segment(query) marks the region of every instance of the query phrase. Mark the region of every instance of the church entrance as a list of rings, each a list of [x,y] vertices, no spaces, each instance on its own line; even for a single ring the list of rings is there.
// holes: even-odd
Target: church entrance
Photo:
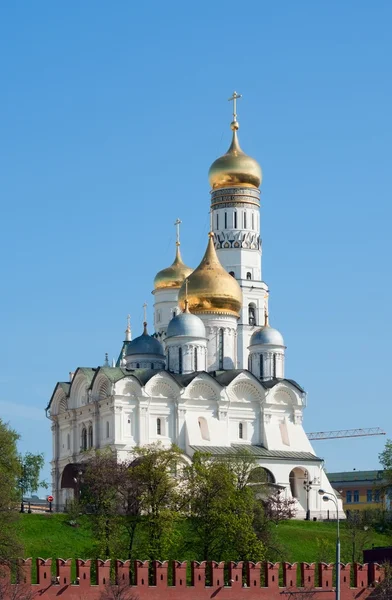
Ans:
[[[306,491],[304,487],[304,483],[306,479],[306,470],[300,467],[297,467],[291,470],[289,477],[290,487],[291,494],[293,498],[297,500],[303,510],[306,510]]]

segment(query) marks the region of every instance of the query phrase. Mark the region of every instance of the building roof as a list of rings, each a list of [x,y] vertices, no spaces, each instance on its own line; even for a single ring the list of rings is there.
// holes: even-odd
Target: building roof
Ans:
[[[309,452],[270,450],[261,445],[234,444],[226,447],[222,446],[190,446],[193,450],[210,454],[213,456],[220,456],[240,454],[242,449],[252,453],[255,458],[261,458],[282,459],[296,461],[321,461],[322,459]]]
[[[355,471],[343,472],[329,473],[327,474],[328,478],[331,483],[341,483],[348,482],[346,483],[357,482],[372,482],[376,481],[381,482],[384,478],[384,470],[372,470],[370,471]]]

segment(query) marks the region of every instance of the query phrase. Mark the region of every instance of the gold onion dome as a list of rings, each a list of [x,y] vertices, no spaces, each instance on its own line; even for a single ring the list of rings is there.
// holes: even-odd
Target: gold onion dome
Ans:
[[[157,290],[177,288],[180,288],[186,278],[192,273],[193,269],[185,265],[182,260],[180,251],[179,242],[177,246],[175,259],[172,265],[158,272],[154,280],[154,289]]]
[[[228,274],[219,261],[215,250],[212,233],[209,233],[209,240],[205,254],[200,264],[187,279],[181,287],[178,300],[180,308],[184,311],[187,299],[187,304],[191,313],[198,314],[212,313],[227,314],[239,317],[242,304],[242,293],[239,285],[235,278]]]
[[[227,153],[215,160],[211,166],[209,172],[209,182],[213,190],[232,186],[258,188],[262,180],[262,173],[261,168],[257,161],[244,153],[240,147],[237,132],[240,125],[235,119],[231,124],[231,128],[233,132],[232,143]]]

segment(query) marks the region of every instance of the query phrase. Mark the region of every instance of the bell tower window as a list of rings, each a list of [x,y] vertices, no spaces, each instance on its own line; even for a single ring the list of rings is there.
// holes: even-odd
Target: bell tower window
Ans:
[[[161,435],[161,430],[162,432],[161,425],[161,419],[159,418],[157,418],[156,423],[156,429],[157,435]]]
[[[196,347],[194,350],[194,370],[197,371],[198,369],[198,352]]]
[[[239,439],[243,439],[243,423],[240,422],[239,424],[238,431],[238,435]]]
[[[276,378],[277,368],[277,356],[275,353],[273,356],[273,372],[272,374],[273,378]]]
[[[252,276],[250,272],[247,272],[246,277],[247,280],[251,280],[252,278]]]
[[[260,378],[263,379],[264,375],[264,363],[263,356],[261,353],[260,358]]]
[[[237,229],[237,213],[238,212],[234,211],[233,220],[234,218],[234,229]]]
[[[253,211],[251,216],[252,222],[252,230],[253,230],[255,229],[254,224],[254,213]]]
[[[224,219],[225,229],[227,229],[227,212],[225,212],[224,215]]]
[[[243,228],[246,229],[247,227],[247,216],[246,211],[244,211],[243,216]]]
[[[219,227],[219,215],[217,212],[216,217],[216,228],[218,231]]]
[[[256,308],[254,304],[252,303],[250,303],[248,307],[248,319],[249,325],[254,326],[257,324],[256,321]]]

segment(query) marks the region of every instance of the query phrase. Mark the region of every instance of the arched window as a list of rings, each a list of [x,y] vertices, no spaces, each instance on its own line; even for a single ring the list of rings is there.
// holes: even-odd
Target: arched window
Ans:
[[[243,228],[246,229],[247,227],[247,216],[246,211],[244,211],[243,216]]]
[[[248,319],[249,325],[255,326],[257,324],[256,321],[256,308],[254,304],[252,303],[251,302],[248,306]]]
[[[198,369],[198,351],[196,347],[194,350],[194,371],[197,371]]]
[[[247,280],[251,280],[252,278],[252,276],[250,272],[247,272],[246,277]]]
[[[216,217],[216,228],[218,231],[219,227],[219,215],[217,212]]]
[[[154,369],[154,363],[151,363],[151,369]]]
[[[136,367],[137,369],[140,368],[140,363],[136,363]]]
[[[234,229],[238,228],[237,227],[237,213],[235,210],[234,212],[233,220],[234,224]]]
[[[109,421],[107,421],[106,424],[106,438],[109,438],[110,434],[110,428]]]
[[[206,419],[203,417],[199,417],[198,422],[202,439],[206,440],[210,440],[209,432],[208,429],[208,425]]]
[[[88,435],[88,447],[91,448],[93,447],[93,429],[92,425],[89,426]]]
[[[182,348],[179,348],[179,367],[179,374],[182,374],[183,368],[183,361]]]
[[[156,427],[157,435],[161,435],[161,419],[159,418],[157,418],[156,423]]]
[[[225,229],[227,229],[227,212],[225,212],[224,215],[224,221]]]
[[[81,449],[83,450],[87,450],[87,431],[85,427],[83,426],[82,430],[81,439]]]
[[[260,356],[260,378],[263,379],[264,377],[264,358],[262,354]]]
[[[168,348],[167,353],[167,370],[170,371],[170,351]]]
[[[252,230],[253,230],[255,229],[254,224],[254,213],[253,211],[251,216],[252,222]]]
[[[67,448],[69,451],[70,447],[70,435],[68,432],[67,437]]]
[[[250,354],[248,357],[248,370],[251,371],[252,371],[252,357]]]
[[[218,347],[219,353],[219,370],[223,370],[224,354],[224,330],[220,328],[219,333]]]
[[[273,356],[273,370],[272,377],[275,378],[276,378],[277,368],[277,356],[275,353]]]
[[[233,277],[235,277],[235,273],[232,271],[230,271],[229,274]]]
[[[243,423],[240,422],[238,428],[238,435],[239,439],[243,439]]]
[[[173,310],[172,313],[172,318],[176,317],[176,310]]]

